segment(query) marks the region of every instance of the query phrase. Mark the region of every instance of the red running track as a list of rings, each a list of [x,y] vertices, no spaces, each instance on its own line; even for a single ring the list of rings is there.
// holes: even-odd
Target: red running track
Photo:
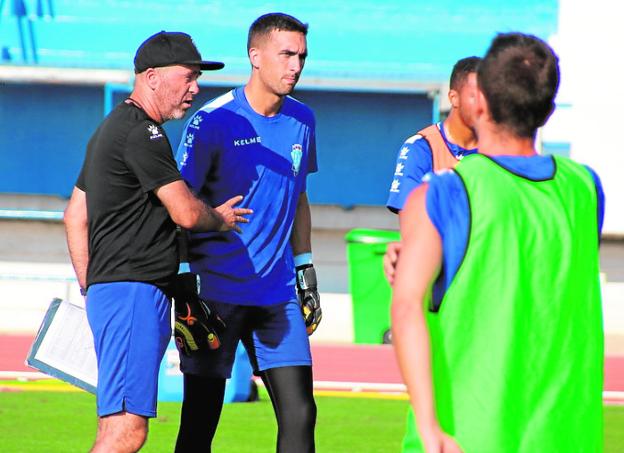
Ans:
[[[312,344],[312,350],[314,365],[314,381],[323,381],[391,384],[402,383],[392,347],[384,345],[338,345]],[[0,371],[37,371],[23,364],[33,340],[33,335],[0,335]],[[615,391],[624,392],[624,355],[615,357],[607,357],[605,363],[605,391]]]

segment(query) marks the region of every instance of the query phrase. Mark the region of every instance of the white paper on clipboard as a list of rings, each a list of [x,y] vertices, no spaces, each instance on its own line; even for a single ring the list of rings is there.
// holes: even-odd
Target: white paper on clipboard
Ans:
[[[90,329],[84,308],[59,299],[54,299],[49,306],[26,360],[27,365],[37,369],[44,373],[69,383],[90,392],[95,393],[97,385],[97,364],[92,333]]]

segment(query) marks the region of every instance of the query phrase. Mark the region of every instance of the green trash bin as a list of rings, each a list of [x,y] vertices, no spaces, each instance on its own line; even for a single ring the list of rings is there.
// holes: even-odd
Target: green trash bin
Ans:
[[[374,344],[389,342],[390,318],[391,288],[384,275],[383,268],[383,257],[389,242],[395,242],[401,240],[399,231],[368,229],[353,229],[346,234],[348,266],[349,270],[349,284],[352,300],[353,319],[355,343]]]

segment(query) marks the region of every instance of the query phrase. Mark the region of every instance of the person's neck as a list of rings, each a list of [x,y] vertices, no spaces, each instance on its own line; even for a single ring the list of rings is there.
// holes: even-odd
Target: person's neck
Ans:
[[[447,140],[465,149],[472,149],[477,147],[477,139],[473,129],[464,124],[460,116],[456,110],[451,110],[450,114],[442,124]]]
[[[489,124],[479,128],[478,132],[479,138],[478,145],[479,149],[479,153],[494,156],[500,156],[504,155],[513,156],[521,156],[525,157],[537,155],[535,148],[535,142],[533,138],[520,137],[506,130],[489,123]]]
[[[161,114],[157,107],[150,97],[146,95],[140,90],[134,90],[126,100],[125,102],[132,104],[144,111],[150,119],[159,124],[161,124],[164,122]]]
[[[269,117],[277,115],[281,108],[284,101],[284,97],[275,94],[267,90],[261,82],[252,77],[244,88],[244,94],[251,108],[257,113],[264,116]]]

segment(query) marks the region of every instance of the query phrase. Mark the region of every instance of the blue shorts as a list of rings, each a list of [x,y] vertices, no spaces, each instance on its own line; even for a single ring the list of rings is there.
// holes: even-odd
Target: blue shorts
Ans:
[[[97,413],[100,417],[126,411],[133,414],[148,417],[156,417],[158,378],[159,367],[171,335],[171,326],[170,301],[160,289],[153,285],[139,282],[114,282],[91,285],[88,290],[86,307],[88,319],[94,337],[95,349],[98,364]]]
[[[226,323],[225,333],[221,336],[221,347],[216,350],[211,350],[189,357],[181,354],[181,371],[185,373],[216,378],[230,378],[238,341],[242,341],[247,351],[255,373],[274,368],[289,366],[312,366],[309,340],[298,301],[293,301],[280,304],[261,306],[251,306],[212,302],[208,303]]]

